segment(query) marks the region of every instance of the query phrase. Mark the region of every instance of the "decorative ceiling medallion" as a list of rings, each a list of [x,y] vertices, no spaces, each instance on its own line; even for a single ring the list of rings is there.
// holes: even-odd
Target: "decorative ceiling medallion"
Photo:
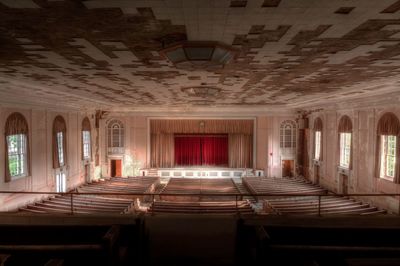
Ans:
[[[238,51],[232,47],[218,42],[204,41],[185,41],[178,44],[171,46],[160,51],[160,54],[173,63],[176,67],[186,69],[202,69],[223,67],[226,64],[232,61],[236,58]]]
[[[192,87],[186,87],[181,89],[181,91],[185,93],[189,96],[192,97],[209,98],[216,97],[221,91],[221,89],[216,87],[204,86],[194,86]]]

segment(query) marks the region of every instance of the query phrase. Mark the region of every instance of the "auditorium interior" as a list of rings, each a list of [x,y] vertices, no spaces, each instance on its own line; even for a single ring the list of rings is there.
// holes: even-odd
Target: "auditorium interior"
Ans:
[[[381,266],[400,265],[400,0],[0,0],[0,266],[31,265],[51,266],[74,265],[228,265]]]

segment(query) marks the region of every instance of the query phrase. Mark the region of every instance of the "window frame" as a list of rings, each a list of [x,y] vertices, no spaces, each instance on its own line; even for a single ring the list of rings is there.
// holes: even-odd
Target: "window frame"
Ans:
[[[83,159],[84,160],[90,160],[91,158],[91,132],[88,130],[82,130],[82,149],[83,155],[82,153]]]
[[[5,161],[4,168],[5,168],[4,181],[6,183],[20,178],[29,177],[31,174],[31,167],[30,140],[30,135],[29,126],[27,121],[24,115],[19,112],[14,112],[9,114],[6,120],[4,130],[4,163]],[[11,175],[10,170],[10,163],[16,161],[11,157],[15,157],[15,155],[22,166],[18,167],[19,169]],[[20,136],[20,141],[16,140],[16,150],[11,150],[11,138],[14,136]]]
[[[19,178],[26,177],[29,175],[28,170],[28,151],[27,147],[28,143],[28,138],[26,134],[13,134],[15,135],[10,135],[6,136],[6,144],[8,152],[7,157],[8,155],[8,167],[11,181]],[[10,165],[12,162],[11,157],[17,156],[17,165],[19,164],[23,166],[17,167],[20,171],[17,171],[17,174],[12,174],[11,168]],[[10,138],[13,138],[11,137],[15,137],[17,138],[16,143],[16,151],[14,151],[10,150]]]
[[[297,145],[297,136],[296,131],[297,127],[294,121],[288,120],[281,122],[280,129],[280,148],[283,149],[295,149]],[[288,132],[289,130],[289,134],[287,134]]]
[[[318,130],[314,132],[314,160],[319,161],[320,161],[321,157],[321,151],[322,131]]]
[[[121,121],[116,119],[112,119],[111,121],[107,123],[107,151],[109,155],[120,155],[124,154],[125,144],[125,130],[124,125]]]
[[[352,153],[351,155],[351,151],[352,133],[348,132],[341,132],[339,135],[339,167],[346,169],[350,169],[351,160]]]
[[[380,135],[380,140],[381,142],[380,149],[379,153],[381,157],[380,163],[381,163],[380,169],[380,173],[379,178],[385,179],[388,180],[393,181],[395,177],[396,171],[395,167],[396,167],[397,156],[396,155],[396,151],[398,143],[397,142],[397,137],[393,135]],[[392,157],[391,161],[393,165],[392,168],[393,175],[389,175],[388,172],[388,166],[389,162],[388,158]],[[389,154],[389,142],[391,138],[393,146],[391,149],[393,154]]]
[[[61,167],[65,166],[64,150],[65,148],[63,142],[64,144],[64,132],[60,131],[56,133],[57,145],[58,154],[58,158],[59,166]]]

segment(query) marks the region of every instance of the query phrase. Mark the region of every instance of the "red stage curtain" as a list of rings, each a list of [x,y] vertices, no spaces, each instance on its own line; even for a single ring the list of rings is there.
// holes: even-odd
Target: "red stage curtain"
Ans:
[[[201,165],[201,137],[181,136],[175,138],[175,164],[184,166],[191,165]]]
[[[197,136],[175,136],[175,165],[180,166],[193,166],[197,165],[220,166],[228,166],[228,135],[221,135],[215,136],[209,135],[201,136],[195,135]]]
[[[217,165],[221,166],[223,165],[228,166],[228,138],[225,134],[224,136],[204,136],[202,139],[202,165],[211,165],[209,166]]]

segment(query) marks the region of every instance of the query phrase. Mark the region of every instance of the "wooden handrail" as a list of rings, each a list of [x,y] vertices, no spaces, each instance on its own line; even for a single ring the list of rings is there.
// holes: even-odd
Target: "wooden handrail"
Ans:
[[[0,194],[28,194],[51,195],[96,195],[100,196],[103,195],[126,196],[190,196],[213,196],[220,197],[233,196],[231,197],[240,196],[266,196],[264,197],[273,196],[282,196],[287,197],[291,196],[312,197],[317,197],[319,196],[324,197],[328,196],[329,197],[333,196],[344,197],[369,196],[393,196],[400,196],[400,193],[389,193],[385,194],[369,193],[362,193],[340,194],[312,193],[255,193],[257,194],[251,193],[128,193],[98,192],[73,192],[75,191],[67,192],[48,192],[26,191],[0,191]]]

